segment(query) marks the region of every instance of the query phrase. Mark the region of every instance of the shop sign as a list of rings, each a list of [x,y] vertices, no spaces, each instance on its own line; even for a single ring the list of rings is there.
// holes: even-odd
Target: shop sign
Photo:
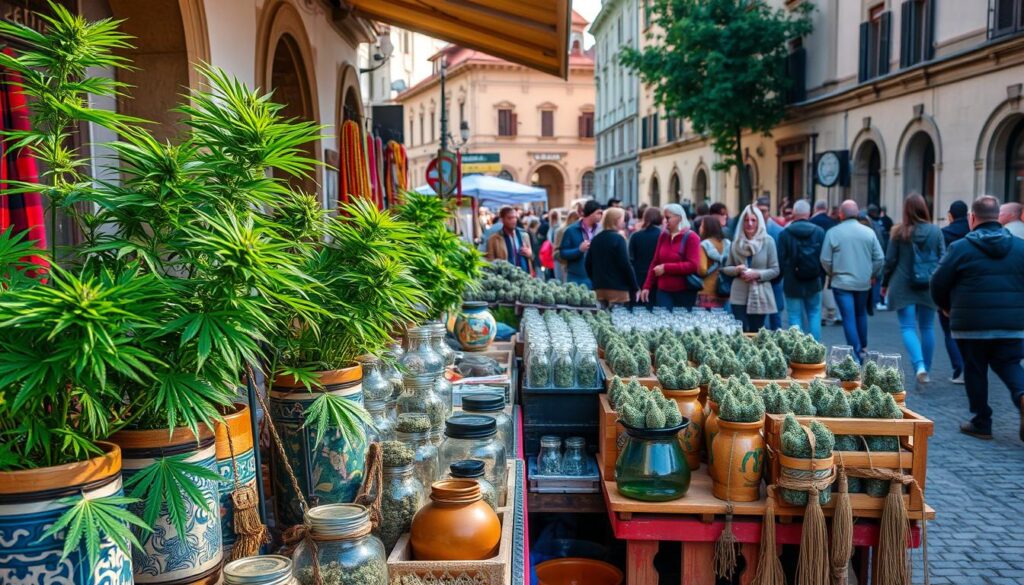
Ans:
[[[500,160],[500,153],[464,153],[462,156],[462,174],[466,174],[496,172],[500,172],[502,168]]]

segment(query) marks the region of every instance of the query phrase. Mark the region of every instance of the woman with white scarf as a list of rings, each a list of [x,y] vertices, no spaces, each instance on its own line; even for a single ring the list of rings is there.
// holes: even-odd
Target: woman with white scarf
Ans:
[[[764,217],[758,208],[749,204],[738,218],[737,234],[730,250],[726,265],[721,271],[728,276],[735,277],[732,283],[729,301],[734,314],[742,323],[745,332],[756,332],[763,327],[766,316],[777,312],[777,307],[770,281],[778,276],[780,271],[778,261],[777,251],[774,240],[767,234]]]

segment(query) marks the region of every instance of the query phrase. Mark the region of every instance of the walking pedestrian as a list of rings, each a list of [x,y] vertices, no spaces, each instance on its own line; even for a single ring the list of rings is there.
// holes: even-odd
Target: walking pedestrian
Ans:
[[[1020,238],[1024,238],[1024,221],[1022,221],[1022,210],[1024,210],[1024,206],[1017,202],[1003,203],[1000,209],[998,222],[1004,227],[1014,236]]]
[[[778,276],[772,280],[771,284],[773,292],[777,301],[777,312],[768,316],[766,323],[767,330],[776,330],[781,329],[782,325],[783,300],[784,295],[783,286],[783,278],[781,270]],[[774,241],[778,250],[779,237],[784,229],[782,225],[770,217],[770,198],[766,196],[758,197],[756,204],[766,222],[766,230],[768,234]]]
[[[830,279],[826,276],[825,282],[822,291],[822,303],[821,312],[823,321],[822,325],[832,325],[841,323],[841,317],[835,302],[834,293],[830,285]],[[809,221],[820,227],[826,232],[837,224],[829,214],[829,203],[825,200],[821,199],[814,202],[813,213]]]
[[[952,244],[966,236],[971,231],[967,220],[968,206],[964,201],[956,200],[950,206],[947,216],[948,225],[942,229],[945,247],[948,250]],[[950,382],[957,384],[964,384],[963,373],[963,360],[956,342],[952,337],[949,318],[946,313],[939,311],[939,322],[943,331],[945,347],[953,370]]]
[[[714,216],[718,218],[723,229],[723,234],[728,238],[733,238],[733,232],[730,225],[728,209],[725,203],[717,202],[711,204],[709,208],[709,216]]]
[[[927,203],[919,193],[912,193],[904,199],[902,223],[894,227],[886,254],[883,276],[882,293],[888,301],[889,308],[897,311],[903,342],[915,370],[918,386],[922,387],[930,382],[929,373],[931,369],[935,342],[934,325],[936,308],[928,289],[931,277],[938,265],[945,248],[941,230],[932,224]]]
[[[663,212],[659,207],[646,207],[641,220],[642,228],[632,234],[629,239],[628,246],[629,258],[634,271],[637,284],[644,283],[654,257],[659,238],[662,232]]]
[[[760,210],[754,205],[748,205],[738,217],[737,234],[731,248],[727,263],[723,270],[724,274],[734,278],[731,287],[729,300],[733,313],[743,323],[744,332],[755,332],[763,327],[767,316],[777,312],[777,303],[770,283],[780,272],[775,241],[768,235],[764,218]]]
[[[873,278],[880,275],[884,262],[884,255],[874,230],[858,222],[858,204],[852,200],[846,200],[841,205],[839,211],[841,223],[826,232],[821,254],[821,263],[831,280],[831,285],[842,320],[847,343],[853,347],[855,355],[862,361],[868,346],[867,310]]]
[[[812,216],[809,221],[820,227],[826,232],[837,224],[836,223],[829,214],[829,203],[825,200],[817,200],[814,205],[814,211]]]
[[[698,292],[702,287],[702,282],[697,274],[700,256],[699,252],[700,240],[697,234],[690,229],[690,224],[681,205],[673,203],[664,207],[664,230],[659,236],[653,259],[638,297],[638,302],[647,302],[651,295],[651,289],[655,290],[655,304],[664,307],[683,307],[689,310],[694,306]]]
[[[636,277],[629,260],[626,240],[621,232],[625,222],[625,211],[620,207],[606,209],[603,215],[601,231],[592,239],[585,258],[585,267],[596,294],[597,300],[609,306],[617,304],[625,304],[632,301],[638,289]]]
[[[724,236],[723,230],[720,221],[703,221],[700,228],[701,244],[701,255],[698,273],[704,280],[704,287],[698,294],[697,305],[705,309],[724,308],[730,297],[732,280],[722,273],[722,268],[726,265],[731,249],[731,241]]]
[[[1012,402],[1019,411],[1019,438],[1024,442],[1024,371],[1020,363],[1024,356],[1024,240],[1014,237],[998,223],[999,201],[993,196],[982,196],[974,201],[967,219],[972,231],[962,239],[953,243],[940,263],[931,280],[931,295],[938,308],[949,314],[953,338],[957,341],[965,363],[964,376],[972,419],[961,424],[960,432],[983,439],[992,439],[992,410],[988,403],[988,369],[992,369],[1008,388]]]
[[[567,277],[566,270],[567,262],[561,258],[560,246],[566,230],[570,226],[578,221],[579,216],[575,210],[569,212],[564,221],[560,225],[555,234],[552,244],[552,254],[554,262],[554,273],[556,281],[564,283]]]
[[[539,230],[541,226],[541,220],[535,216],[530,216],[525,219],[524,226],[530,241],[531,251],[539,251],[541,244],[541,238],[539,234]],[[544,269],[535,253],[530,260],[533,271],[539,278],[543,278]]]
[[[485,258],[489,261],[503,260],[531,274],[531,266],[533,255],[530,238],[530,234],[518,226],[518,214],[514,208],[506,206],[500,209],[498,215],[501,229],[490,236],[487,241]]]
[[[821,297],[825,275],[820,261],[825,232],[822,228],[810,221],[810,205],[806,200],[800,199],[793,204],[792,220],[779,237],[778,248],[779,262],[783,275],[783,289],[789,327],[796,327],[820,341],[821,337]]]
[[[592,283],[587,275],[584,263],[585,255],[596,232],[597,226],[601,219],[603,211],[599,203],[590,199],[583,205],[583,212],[580,219],[566,228],[559,246],[560,256],[566,263],[566,281],[573,283],[583,284],[592,289]]]

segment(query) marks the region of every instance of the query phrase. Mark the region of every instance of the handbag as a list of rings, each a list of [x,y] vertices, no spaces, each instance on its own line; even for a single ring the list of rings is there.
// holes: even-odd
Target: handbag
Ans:
[[[686,275],[685,281],[686,283],[686,289],[689,291],[699,291],[703,289],[704,285],[704,279],[694,272]],[[685,249],[689,234],[691,230],[688,228],[683,234],[679,252],[680,258],[685,258]]]
[[[718,276],[715,287],[715,296],[727,298],[731,295],[731,289],[733,277],[728,276],[721,270],[722,266],[722,260],[714,261],[714,267],[708,270],[708,276],[718,273]],[[723,248],[721,258],[728,258],[731,247],[731,243],[728,239],[724,239]]]

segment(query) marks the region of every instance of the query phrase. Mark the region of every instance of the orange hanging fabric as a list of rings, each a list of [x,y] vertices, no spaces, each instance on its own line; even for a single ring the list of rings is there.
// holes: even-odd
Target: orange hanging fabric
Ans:
[[[350,197],[370,197],[370,183],[368,163],[364,146],[365,142],[359,125],[355,121],[347,120],[342,126],[340,162],[343,181],[340,181],[342,189],[339,195],[341,203],[347,203]]]

